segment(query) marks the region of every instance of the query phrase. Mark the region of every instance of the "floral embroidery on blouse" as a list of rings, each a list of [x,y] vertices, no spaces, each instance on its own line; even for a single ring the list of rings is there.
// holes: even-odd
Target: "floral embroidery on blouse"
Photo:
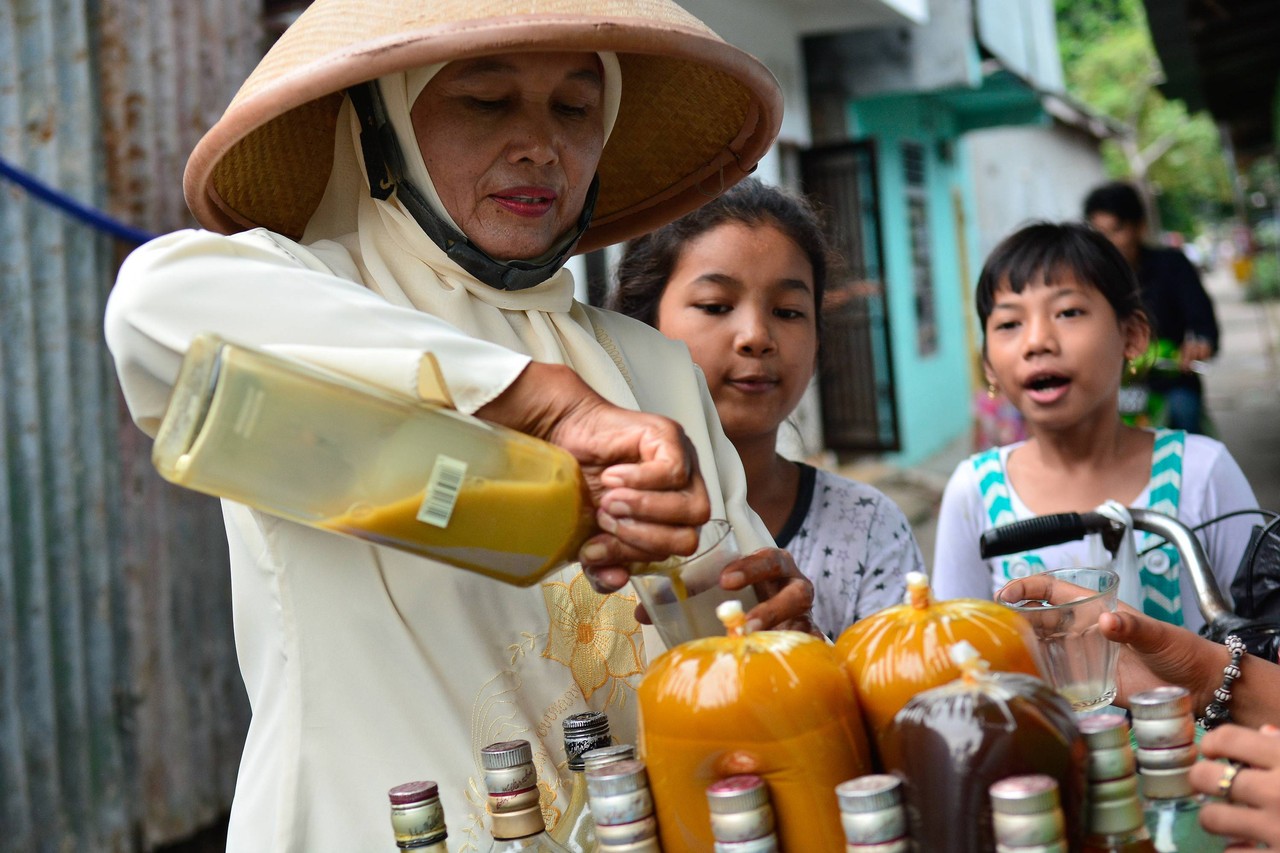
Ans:
[[[542,656],[568,666],[585,701],[612,679],[624,679],[640,674],[643,669],[643,641],[639,624],[634,617],[636,598],[616,593],[603,595],[592,590],[584,574],[580,572],[567,584],[559,581],[543,583],[542,589],[550,620],[550,631]]]

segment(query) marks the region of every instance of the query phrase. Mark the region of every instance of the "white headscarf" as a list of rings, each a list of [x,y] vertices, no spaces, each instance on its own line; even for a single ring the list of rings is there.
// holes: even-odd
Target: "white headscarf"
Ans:
[[[636,408],[634,396],[616,367],[602,351],[585,311],[573,301],[573,275],[561,268],[544,283],[519,291],[500,290],[481,282],[457,265],[430,239],[394,194],[384,201],[371,197],[361,149],[359,121],[348,99],[338,115],[332,172],[326,190],[304,233],[302,242],[308,246],[327,239],[340,243],[355,260],[364,284],[393,304],[416,308],[445,320],[466,333],[528,355],[537,361],[568,364],[603,397],[620,406]],[[401,144],[407,173],[440,215],[450,222],[428,175],[412,127],[410,112],[414,100],[443,64],[385,76],[378,80],[388,117]],[[621,93],[620,67],[613,53],[600,53],[604,75],[603,118],[606,141],[616,119]]]

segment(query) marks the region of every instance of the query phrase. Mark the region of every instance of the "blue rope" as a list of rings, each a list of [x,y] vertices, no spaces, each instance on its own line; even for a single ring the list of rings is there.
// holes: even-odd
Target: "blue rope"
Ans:
[[[123,224],[101,212],[85,205],[73,198],[46,185],[33,176],[22,171],[0,158],[0,177],[7,179],[18,185],[34,196],[61,210],[78,220],[117,239],[137,245],[147,242],[157,235]]]

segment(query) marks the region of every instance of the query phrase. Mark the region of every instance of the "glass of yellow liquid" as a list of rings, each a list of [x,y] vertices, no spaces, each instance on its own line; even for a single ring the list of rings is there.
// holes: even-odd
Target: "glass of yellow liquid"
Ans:
[[[631,583],[664,644],[669,648],[699,637],[723,636],[725,628],[715,614],[716,605],[730,599],[743,600],[744,609],[750,609],[756,602],[752,589],[728,591],[720,587],[719,578],[723,568],[741,556],[732,528],[726,519],[713,519],[702,526],[699,548],[692,556],[670,558],[661,562],[636,564],[631,567]]]

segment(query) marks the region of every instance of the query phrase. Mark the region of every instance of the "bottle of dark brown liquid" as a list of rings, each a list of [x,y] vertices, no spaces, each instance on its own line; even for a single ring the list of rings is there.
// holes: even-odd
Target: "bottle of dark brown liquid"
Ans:
[[[1010,776],[1045,774],[1058,781],[1069,842],[1078,846],[1083,838],[1087,750],[1069,703],[1042,680],[1018,673],[990,672],[969,644],[956,644],[952,653],[963,673],[960,680],[919,693],[898,712],[881,740],[884,769],[902,778],[910,835],[920,849],[929,853],[989,853],[993,846],[989,785]]]
[[[1130,741],[1129,726],[1125,717],[1118,714],[1105,713],[1083,717],[1078,723],[1089,749],[1088,778],[1088,832],[1082,853],[1157,853],[1146,827],[1138,787],[1135,759]]]

